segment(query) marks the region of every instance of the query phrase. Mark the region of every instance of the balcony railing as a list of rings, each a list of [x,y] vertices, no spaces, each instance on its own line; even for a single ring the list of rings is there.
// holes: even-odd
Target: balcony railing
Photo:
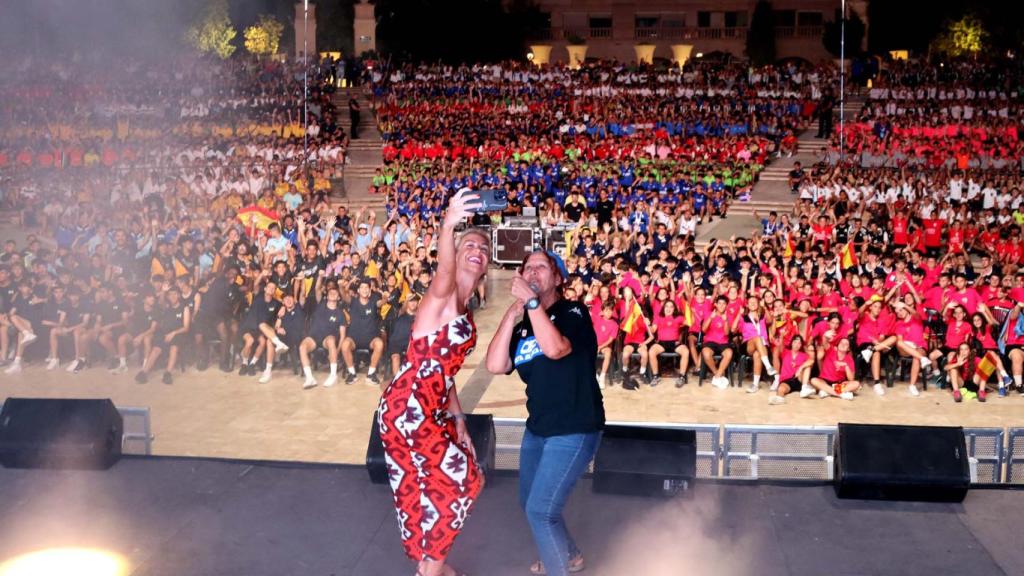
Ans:
[[[612,38],[612,27],[593,27],[589,29],[589,37],[597,39],[606,38]]]

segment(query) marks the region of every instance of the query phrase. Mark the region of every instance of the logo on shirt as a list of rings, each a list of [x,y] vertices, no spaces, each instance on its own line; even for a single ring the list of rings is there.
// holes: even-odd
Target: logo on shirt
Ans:
[[[532,336],[528,338],[520,340],[516,350],[514,361],[514,365],[517,366],[527,363],[538,356],[543,355],[536,338]]]
[[[582,315],[582,310],[577,306],[575,306],[570,309],[570,313],[571,312],[582,318],[583,314]]]

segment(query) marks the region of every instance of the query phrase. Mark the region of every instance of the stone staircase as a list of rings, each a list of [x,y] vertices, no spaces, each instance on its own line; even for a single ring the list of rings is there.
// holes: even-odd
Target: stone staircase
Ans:
[[[351,125],[348,110],[349,100],[353,98],[361,105],[361,119],[358,137],[351,139],[348,151],[348,158],[343,177],[332,182],[332,197],[336,205],[346,205],[352,210],[363,208],[373,209],[379,212],[378,216],[382,217],[385,203],[383,196],[369,193],[369,188],[376,170],[383,165],[382,151],[383,139],[378,129],[372,106],[372,97],[368,87],[339,88],[332,99],[339,111],[338,124],[351,134]]]

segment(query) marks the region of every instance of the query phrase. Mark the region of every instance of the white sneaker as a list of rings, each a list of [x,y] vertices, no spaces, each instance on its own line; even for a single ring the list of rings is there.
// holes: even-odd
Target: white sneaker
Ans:
[[[775,374],[774,377],[772,384],[770,386],[770,391],[774,392],[775,391],[777,390],[780,384],[780,378],[778,374]]]
[[[814,395],[816,391],[813,387],[809,385],[803,385],[799,393],[799,397],[803,399]]]
[[[884,385],[880,383],[873,385],[873,389],[876,394],[880,396],[884,396],[886,392]]]
[[[776,395],[771,395],[769,399],[769,405],[780,405],[785,403],[785,399],[783,397]]]
[[[721,389],[726,389],[728,386],[728,380],[724,377],[714,376],[711,381],[712,386]]]
[[[72,373],[76,370],[79,364],[79,361],[80,360],[76,359],[69,363],[65,369],[67,372]]]
[[[820,398],[827,398],[830,396],[829,393],[823,390],[822,390],[818,392],[819,399]]]
[[[112,374],[118,375],[126,373],[128,371],[128,367],[125,365],[119,365],[119,366],[115,368],[110,371]]]
[[[334,385],[336,383],[337,379],[337,374],[330,374],[325,380],[323,384],[324,387],[330,387]]]
[[[605,389],[605,374],[601,374],[597,376],[597,381],[600,389]]]
[[[916,397],[920,396],[920,393],[916,385],[908,385],[908,392],[909,390],[911,396]]]
[[[271,370],[265,369],[258,380],[259,383],[268,383],[271,379]]]
[[[303,383],[303,389],[309,389],[317,386],[317,381],[310,376],[306,377]]]
[[[861,354],[865,361],[866,362],[871,362],[873,355],[873,349],[869,348],[862,351]]]
[[[22,333],[22,344],[24,345],[34,341],[39,337],[33,333]]]
[[[932,365],[932,360],[928,357],[926,356],[920,359],[920,365],[922,369],[925,369]]]
[[[59,365],[59,358],[48,358],[46,365],[46,370],[51,371],[56,369]]]
[[[274,341],[275,352],[283,352],[288,350],[290,348],[286,344],[279,340]]]
[[[854,396],[852,392],[844,392],[840,394],[840,398],[844,400],[853,400]]]
[[[759,385],[751,383],[746,389],[746,392],[749,394],[757,393],[759,390]]]
[[[4,370],[5,374],[16,374],[22,372],[22,367],[20,362],[16,361],[9,366]]]

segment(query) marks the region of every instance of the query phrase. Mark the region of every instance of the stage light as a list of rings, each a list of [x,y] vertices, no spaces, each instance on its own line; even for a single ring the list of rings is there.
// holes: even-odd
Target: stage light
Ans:
[[[702,58],[704,56],[702,52],[697,52],[695,56],[697,58]]]
[[[99,549],[81,548],[51,548],[33,552],[13,558],[0,565],[0,576],[63,576],[67,575],[84,576],[127,576],[130,572],[126,560],[118,554]]]
[[[534,60],[535,56],[533,52],[531,51],[532,52],[528,52],[526,56],[528,60],[532,62]]]

